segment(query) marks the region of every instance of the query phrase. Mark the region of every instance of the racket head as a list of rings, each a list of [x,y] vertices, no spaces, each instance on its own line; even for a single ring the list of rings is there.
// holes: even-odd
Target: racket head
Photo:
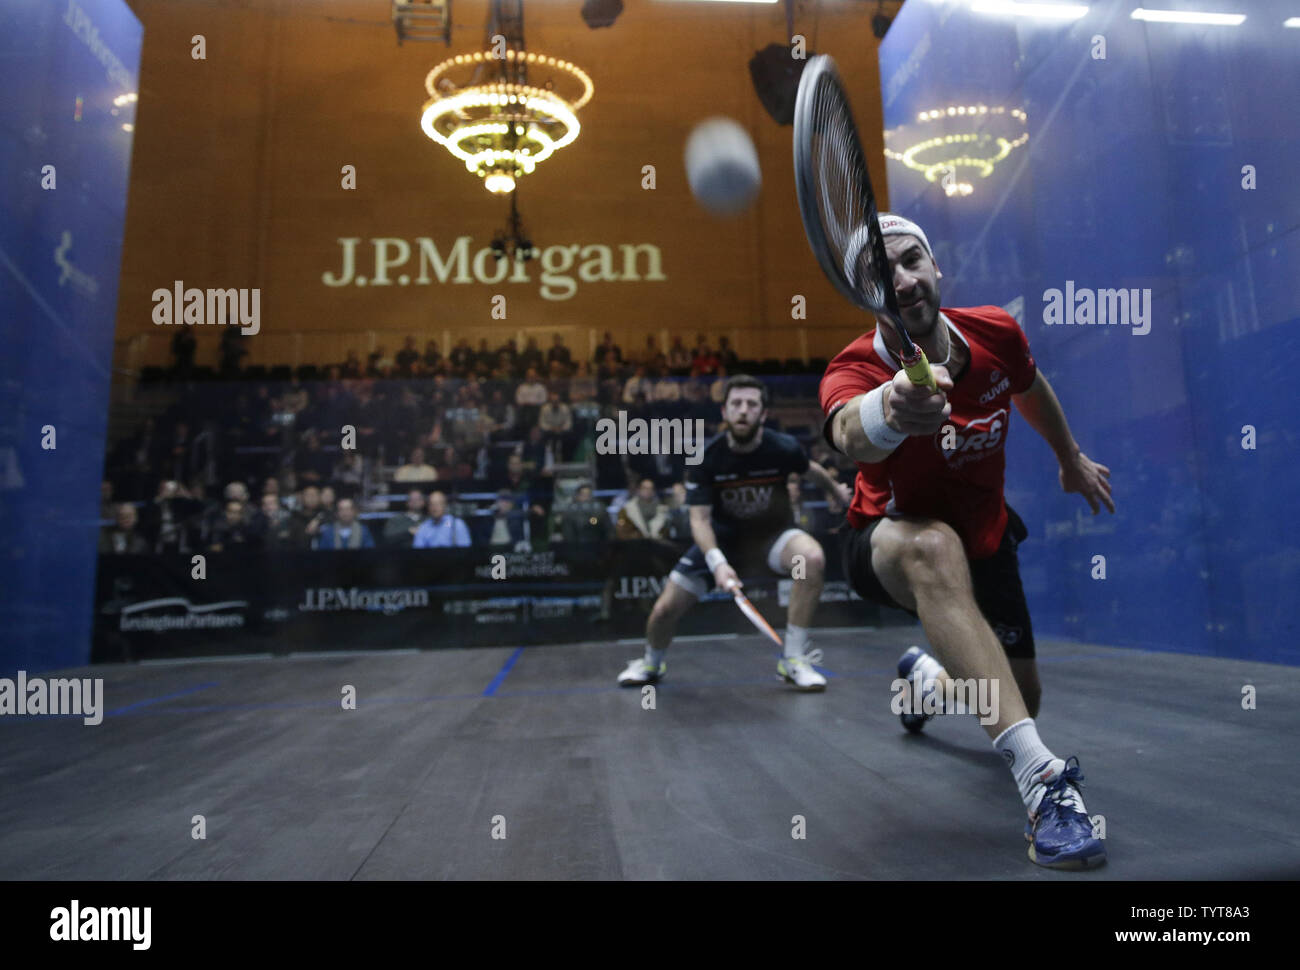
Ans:
[[[810,60],[802,74],[797,93],[794,120],[794,164],[797,198],[806,235],[824,273],[846,299],[861,308],[891,320],[907,345],[911,343],[902,324],[878,216],[878,210],[861,142],[842,81],[830,55],[818,55]]]

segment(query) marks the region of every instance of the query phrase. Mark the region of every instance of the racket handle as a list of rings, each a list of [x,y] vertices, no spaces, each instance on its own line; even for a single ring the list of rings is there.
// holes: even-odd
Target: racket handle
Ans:
[[[923,350],[918,346],[914,346],[914,355],[904,354],[901,359],[905,373],[914,385],[928,387],[932,390],[937,390],[937,386],[933,372]]]

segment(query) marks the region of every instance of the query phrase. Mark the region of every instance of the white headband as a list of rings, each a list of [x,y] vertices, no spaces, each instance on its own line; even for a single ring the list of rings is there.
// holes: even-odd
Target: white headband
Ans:
[[[889,213],[883,213],[879,215],[879,220],[882,236],[902,234],[911,235],[919,239],[933,261],[933,253],[927,238],[922,230],[914,223],[902,217]]]

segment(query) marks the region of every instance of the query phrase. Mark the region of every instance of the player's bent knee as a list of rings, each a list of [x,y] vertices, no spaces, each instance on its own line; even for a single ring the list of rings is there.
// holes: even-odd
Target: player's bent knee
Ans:
[[[963,548],[960,539],[952,528],[943,523],[933,523],[918,531],[905,540],[900,551],[900,561],[904,570],[909,576],[935,578],[943,577],[951,580],[966,576],[968,571]]]

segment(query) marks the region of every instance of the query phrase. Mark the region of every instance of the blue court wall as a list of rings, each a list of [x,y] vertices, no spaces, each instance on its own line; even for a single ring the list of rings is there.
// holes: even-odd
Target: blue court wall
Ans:
[[[143,28],[123,0],[6,0],[0,9],[0,231],[0,677],[22,668],[34,672],[85,663],[89,657],[101,480],[108,408],[113,339],[135,104],[114,101],[136,92]],[[46,166],[54,166],[54,188],[42,188]],[[53,449],[42,447],[46,426],[54,428]]]
[[[934,245],[944,306],[1007,306],[1022,323],[1040,367],[1055,387],[1083,452],[1111,468],[1117,513],[1094,518],[1080,497],[1061,494],[1053,453],[1023,420],[1013,416],[1008,448],[1008,500],[1025,518],[1032,537],[1021,548],[1022,571],[1037,633],[1082,641],[1300,664],[1297,618],[1300,585],[1295,374],[1300,356],[1300,31],[1282,26],[1300,8],[1273,0],[1225,0],[1209,7],[1248,15],[1240,27],[1150,23],[1129,16],[1138,3],[1094,2],[1082,19],[1067,23],[974,13],[968,3],[910,0],[902,9],[879,50],[891,209],[918,221]],[[1082,290],[1128,290],[1150,300],[1149,319],[1102,325],[1055,323],[1049,292],[1068,288],[1083,302]],[[987,159],[1005,156],[986,166],[952,165],[953,158]],[[1162,0],[1160,8],[1203,10],[1207,5]],[[1105,556],[1105,579],[1092,578],[1096,556]]]

